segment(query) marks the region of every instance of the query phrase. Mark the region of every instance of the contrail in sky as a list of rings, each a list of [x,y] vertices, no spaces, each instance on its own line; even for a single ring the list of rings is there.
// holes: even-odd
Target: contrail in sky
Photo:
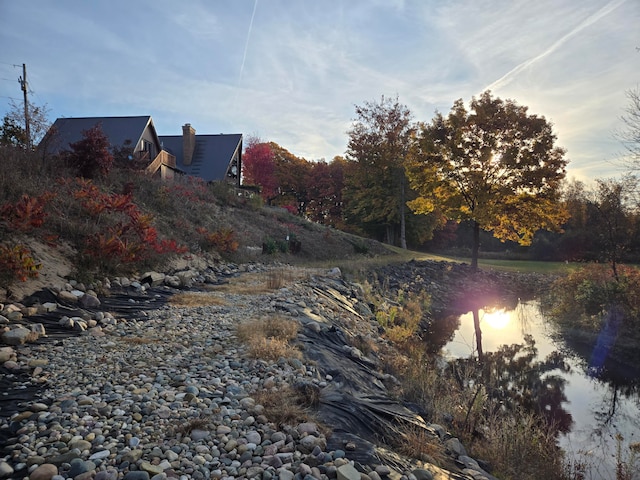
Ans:
[[[258,0],[255,0],[252,15],[250,21],[249,27],[246,40],[245,45],[242,62],[241,64],[238,82],[239,84],[241,80],[243,75],[244,66],[246,59],[248,48],[249,43],[252,30],[253,24],[258,2]]]
[[[525,69],[554,52],[568,40],[587,27],[593,24],[623,4],[627,0],[616,0],[609,3],[595,13],[591,15],[572,30],[554,43],[548,48],[540,54],[523,62],[487,87],[483,90],[494,90],[509,84],[513,79],[516,76]]]

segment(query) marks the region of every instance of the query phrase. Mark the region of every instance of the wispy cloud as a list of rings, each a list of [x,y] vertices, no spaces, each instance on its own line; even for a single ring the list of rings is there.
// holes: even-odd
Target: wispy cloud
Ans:
[[[496,90],[508,84],[515,77],[523,71],[548,56],[552,54],[570,39],[588,27],[592,25],[610,13],[624,3],[627,0],[615,0],[610,2],[589,17],[553,43],[553,44],[539,54],[519,64],[500,78],[487,86],[484,90]]]

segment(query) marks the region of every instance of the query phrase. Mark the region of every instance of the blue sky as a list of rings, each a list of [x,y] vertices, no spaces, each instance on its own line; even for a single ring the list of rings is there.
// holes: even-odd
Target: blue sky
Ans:
[[[0,116],[7,112],[9,97],[22,100],[18,81],[22,63],[26,63],[32,102],[49,105],[51,117],[152,115],[159,134],[180,134],[183,123],[191,123],[198,133],[241,133],[276,142],[306,160],[330,159],[345,152],[355,105],[395,96],[412,110],[415,120],[429,121],[437,110],[446,114],[458,97],[466,101],[489,88],[500,98],[511,98],[552,122],[560,145],[568,150],[569,176],[583,180],[610,177],[619,173],[612,161],[625,151],[613,134],[624,127],[620,119],[628,102],[624,92],[639,87],[640,75],[640,2],[636,0],[343,0],[128,0],[96,1],[74,0],[0,0]]]

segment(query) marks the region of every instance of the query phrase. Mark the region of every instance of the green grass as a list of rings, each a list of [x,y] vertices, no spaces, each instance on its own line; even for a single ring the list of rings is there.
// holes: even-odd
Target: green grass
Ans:
[[[479,266],[482,268],[488,268],[505,271],[528,273],[542,273],[565,274],[579,267],[580,264],[567,264],[563,262],[530,261],[518,260],[505,260],[479,259]]]
[[[352,259],[343,259],[330,261],[312,262],[307,262],[308,266],[319,268],[337,266],[347,271],[355,271],[378,267],[388,264],[395,264],[407,262],[412,260],[421,261],[440,261],[470,264],[471,259],[467,257],[460,257],[406,250],[394,246],[384,245],[391,253],[387,255],[380,255],[368,257],[362,256]],[[479,268],[484,269],[491,269],[510,272],[531,273],[566,274],[580,267],[581,263],[573,263],[518,260],[490,259],[479,259]]]

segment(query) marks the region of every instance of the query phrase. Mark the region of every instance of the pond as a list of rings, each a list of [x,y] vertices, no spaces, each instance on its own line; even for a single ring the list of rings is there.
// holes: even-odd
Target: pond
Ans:
[[[543,360],[547,355],[555,351],[560,351],[571,370],[567,371],[556,370],[551,373],[565,378],[564,391],[567,400],[562,403],[563,410],[569,414],[569,430],[558,437],[559,445],[565,450],[568,458],[587,462],[591,471],[591,479],[615,479],[616,435],[623,436],[623,454],[628,455],[628,444],[640,441],[640,391],[637,372],[631,372],[621,366],[608,361],[598,371],[588,365],[592,352],[570,345],[562,338],[552,324],[543,317],[537,301],[519,302],[515,309],[499,309],[488,311],[479,310],[475,319],[479,321],[481,333],[481,347],[485,353],[496,351],[501,345],[524,344],[524,335],[531,335],[535,341],[539,360]],[[454,334],[441,351],[448,358],[465,358],[478,355],[477,338],[475,332],[473,311],[455,318],[458,326]]]

